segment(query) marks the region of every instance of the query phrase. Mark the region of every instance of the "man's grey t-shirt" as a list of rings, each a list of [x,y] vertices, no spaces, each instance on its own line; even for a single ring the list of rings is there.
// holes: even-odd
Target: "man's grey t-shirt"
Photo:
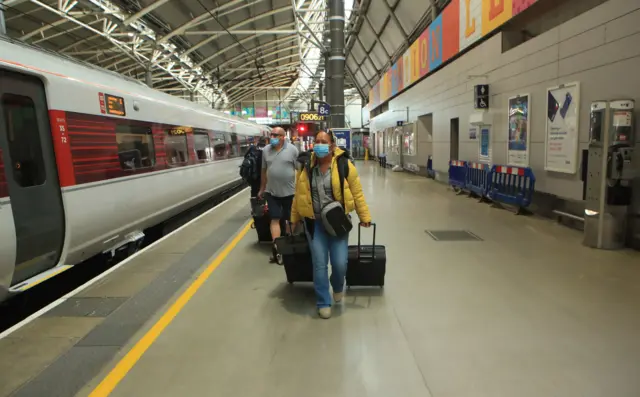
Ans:
[[[266,192],[276,197],[284,197],[293,196],[295,193],[296,160],[299,152],[293,144],[285,142],[279,152],[270,145],[265,146],[262,153],[262,167],[266,168],[267,176],[267,181]]]

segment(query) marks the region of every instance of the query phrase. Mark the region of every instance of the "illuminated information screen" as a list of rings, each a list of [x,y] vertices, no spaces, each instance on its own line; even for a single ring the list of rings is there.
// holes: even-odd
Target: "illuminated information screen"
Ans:
[[[315,113],[308,112],[304,112],[299,114],[299,121],[309,121],[314,122],[325,121],[325,117],[323,116],[318,115]]]
[[[106,110],[107,114],[111,115],[122,116],[126,116],[125,106],[124,99],[120,97],[113,96],[105,93]]]

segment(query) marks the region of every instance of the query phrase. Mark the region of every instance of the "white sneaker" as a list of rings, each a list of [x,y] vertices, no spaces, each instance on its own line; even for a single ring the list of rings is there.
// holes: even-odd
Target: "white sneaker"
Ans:
[[[331,307],[326,307],[318,309],[318,313],[321,319],[329,319],[331,316]]]
[[[344,294],[343,292],[335,293],[334,291],[333,295],[334,301],[337,303],[341,302],[344,296]]]

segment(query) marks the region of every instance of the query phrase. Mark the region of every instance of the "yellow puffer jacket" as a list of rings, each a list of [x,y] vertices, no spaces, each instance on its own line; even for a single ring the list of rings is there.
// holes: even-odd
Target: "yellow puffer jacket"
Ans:
[[[335,148],[331,166],[331,181],[334,197],[337,201],[344,202],[345,212],[348,214],[355,210],[361,222],[370,223],[371,217],[364,196],[356,167],[348,160],[349,174],[344,183],[344,193],[347,199],[343,201],[337,164],[337,159],[345,153],[339,148]],[[310,182],[306,171],[303,169],[297,172],[295,196],[293,202],[290,222],[294,223],[298,222],[305,218],[314,218],[314,214],[311,191]],[[312,154],[311,161],[312,168],[316,162],[315,154]]]

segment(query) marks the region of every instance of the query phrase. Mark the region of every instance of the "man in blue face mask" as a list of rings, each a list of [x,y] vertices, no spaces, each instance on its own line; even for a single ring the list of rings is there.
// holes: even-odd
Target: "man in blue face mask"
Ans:
[[[294,145],[285,141],[286,132],[280,127],[276,127],[271,131],[270,138],[270,144],[263,149],[262,156],[262,168],[261,187],[257,197],[264,197],[267,201],[268,209],[271,220],[270,230],[274,240],[282,234],[280,227],[280,219],[290,220],[291,208],[295,192],[296,162],[298,155],[298,150]],[[276,252],[274,247],[274,254],[270,261],[276,262]]]

